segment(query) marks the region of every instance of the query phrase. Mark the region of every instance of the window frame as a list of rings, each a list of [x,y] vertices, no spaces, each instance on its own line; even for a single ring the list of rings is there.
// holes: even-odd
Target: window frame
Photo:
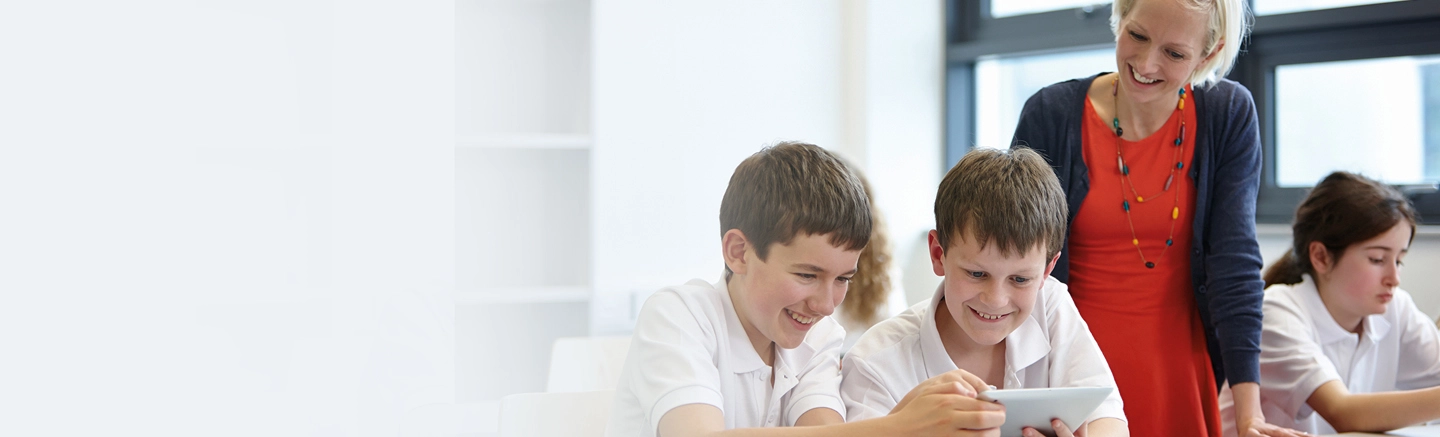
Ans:
[[[1229,77],[1251,90],[1258,111],[1264,160],[1257,203],[1257,223],[1290,223],[1295,208],[1308,189],[1278,187],[1275,175],[1275,68],[1284,65],[1392,57],[1440,54],[1440,0],[1411,0],[1355,6],[1254,17],[1253,28]],[[976,61],[985,56],[1023,56],[1113,46],[1115,40],[1109,26],[1110,4],[1100,5],[1001,18],[989,18],[989,0],[947,0],[946,5],[946,94],[945,171],[970,150],[975,138],[974,68]],[[1403,187],[1427,224],[1440,224],[1440,194],[1432,187]]]

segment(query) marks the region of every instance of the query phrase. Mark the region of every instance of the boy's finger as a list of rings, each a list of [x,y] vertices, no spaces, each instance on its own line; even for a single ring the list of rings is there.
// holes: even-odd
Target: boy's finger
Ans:
[[[968,397],[963,397],[952,404],[957,410],[980,411],[996,411],[1004,413],[1005,409],[1004,405],[993,402],[984,401]]]
[[[1057,419],[1052,419],[1051,424],[1056,433],[1060,437],[1072,436],[1074,435],[1072,430],[1068,428],[1064,422],[1056,418]]]
[[[1004,424],[1005,420],[1005,416],[1003,411],[959,411],[954,417],[956,418],[951,422],[959,429],[980,430],[993,429],[997,428]]]

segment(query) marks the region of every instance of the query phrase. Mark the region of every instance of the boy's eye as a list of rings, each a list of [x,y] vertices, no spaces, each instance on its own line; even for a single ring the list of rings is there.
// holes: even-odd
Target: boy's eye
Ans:
[[[1030,278],[1024,277],[1015,277],[1011,279],[1016,283],[1019,284],[1024,284],[1030,281]]]
[[[973,278],[982,278],[986,276],[986,272],[974,271],[968,271],[967,269],[966,274]]]
[[[847,283],[852,281],[854,279],[851,277],[837,277],[838,281]]]
[[[805,279],[814,279],[818,276],[817,275],[809,273],[796,273],[794,274],[798,276]]]

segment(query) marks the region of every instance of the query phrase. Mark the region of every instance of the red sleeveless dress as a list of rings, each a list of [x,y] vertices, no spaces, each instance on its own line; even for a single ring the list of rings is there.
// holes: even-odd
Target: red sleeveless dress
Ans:
[[[1117,139],[1109,121],[1100,119],[1087,98],[1083,128],[1083,155],[1088,169],[1090,188],[1073,222],[1069,244],[1070,268],[1069,287],[1076,304],[1100,346],[1115,377],[1123,401],[1131,436],[1220,436],[1221,430],[1215,381],[1191,281],[1192,229],[1196,188],[1188,175],[1194,152],[1195,112],[1187,91],[1187,108],[1174,112],[1162,129],[1137,143]],[[1186,126],[1179,157],[1185,169],[1176,171],[1169,190],[1162,190],[1175,164],[1175,144],[1182,119]],[[1117,146],[1121,143],[1135,193],[1123,179],[1117,160]],[[1137,238],[1146,259],[1156,265],[1148,269],[1132,241]],[[1172,209],[1178,205],[1178,216],[1172,220]],[[1122,202],[1128,202],[1130,223]],[[1165,251],[1167,237],[1174,243]]]

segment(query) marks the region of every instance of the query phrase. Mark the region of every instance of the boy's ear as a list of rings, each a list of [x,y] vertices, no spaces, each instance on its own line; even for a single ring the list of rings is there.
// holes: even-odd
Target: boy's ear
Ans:
[[[1049,262],[1045,270],[1045,276],[1049,277],[1058,263],[1058,261],[1061,252],[1057,252],[1054,256]]]
[[[735,274],[745,274],[747,270],[747,261],[745,256],[746,252],[749,247],[749,243],[743,232],[738,229],[729,229],[722,237],[722,255],[731,272]]]
[[[928,251],[934,273],[938,276],[945,277],[945,272],[943,264],[944,250],[944,246],[939,240],[938,231],[932,229],[928,234]]]
[[[1318,241],[1311,241],[1309,245],[1309,258],[1313,269],[1317,277],[1323,275],[1333,269],[1332,258],[1324,244]]]

